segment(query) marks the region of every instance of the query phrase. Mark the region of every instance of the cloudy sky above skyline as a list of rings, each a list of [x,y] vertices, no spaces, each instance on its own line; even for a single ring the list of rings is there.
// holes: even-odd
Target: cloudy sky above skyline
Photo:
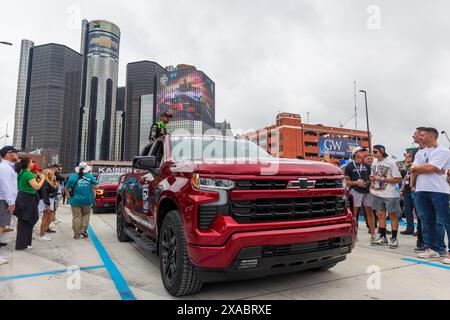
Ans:
[[[389,0],[372,1],[358,0],[325,1],[279,0],[180,0],[74,1],[21,1],[0,4],[2,13],[0,40],[14,42],[14,47],[0,46],[0,103],[3,116],[0,121],[0,136],[4,135],[7,122],[12,133],[15,103],[20,46],[21,39],[30,39],[37,45],[51,42],[64,44],[79,52],[81,19],[104,19],[114,22],[121,28],[122,36],[121,40],[119,85],[125,85],[125,69],[127,63],[142,60],[153,60],[164,66],[185,63],[195,65],[209,75],[216,83],[216,121],[231,120],[233,129],[256,129],[272,124],[278,111],[300,113],[306,122],[306,113],[310,112],[311,122],[337,126],[351,117],[354,112],[353,82],[357,80],[358,88],[368,91],[371,125],[375,143],[383,143],[393,155],[401,156],[404,149],[412,146],[411,135],[415,127],[424,125],[450,131],[450,43],[448,36],[450,29],[450,2],[438,0],[432,2]],[[363,96],[358,94],[359,128],[365,129],[365,114]],[[353,128],[355,121],[350,121],[347,126]],[[442,137],[441,142],[448,147],[446,139]]]

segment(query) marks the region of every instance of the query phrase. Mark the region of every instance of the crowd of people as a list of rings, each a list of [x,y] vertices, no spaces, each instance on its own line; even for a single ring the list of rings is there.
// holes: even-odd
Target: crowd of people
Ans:
[[[15,245],[16,251],[33,250],[32,243],[34,238],[43,242],[52,242],[51,234],[56,233],[55,226],[59,223],[56,212],[61,202],[65,203],[67,197],[72,212],[72,229],[76,240],[84,239],[89,237],[88,230],[91,209],[94,203],[94,195],[97,182],[94,176],[90,174],[91,168],[85,163],[81,163],[67,181],[61,176],[62,168],[56,164],[42,171],[30,157],[19,158],[19,150],[11,146],[0,149],[0,248],[8,246],[4,241],[6,234],[14,231],[13,222],[15,222],[17,231]],[[10,262],[7,257],[0,255],[0,265]],[[36,237],[33,236],[33,231],[40,220],[41,220]]]
[[[411,153],[406,154],[403,168],[386,153],[386,148],[382,145],[374,145],[372,154],[368,149],[358,147],[353,150],[353,159],[344,168],[347,184],[353,197],[354,214],[358,222],[360,213],[364,214],[371,238],[371,246],[387,246],[392,249],[397,249],[399,245],[399,235],[417,237],[417,247],[415,251],[419,258],[430,260],[441,259],[444,264],[450,265],[450,186],[449,182],[450,172],[450,149],[438,144],[439,132],[433,128],[421,127],[416,129],[413,138],[415,143],[420,146]],[[400,221],[404,212],[406,219],[406,230],[399,232]],[[387,229],[389,219],[391,230]],[[445,239],[446,233],[448,242],[446,246]]]
[[[372,151],[359,147],[352,150],[352,160],[345,165],[346,184],[352,196],[354,214],[358,222],[360,213],[364,215],[371,237],[371,246],[387,246],[393,250],[399,247],[399,235],[417,237],[417,247],[415,251],[420,259],[441,259],[444,264],[450,264],[450,150],[438,144],[439,132],[433,128],[422,127],[416,129],[412,139],[420,146],[413,152],[405,155],[404,167],[400,168],[397,162],[390,158],[385,147],[381,145],[375,145]],[[86,163],[81,163],[66,182],[61,175],[62,168],[58,164],[41,171],[29,157],[19,158],[19,151],[13,147],[4,147],[0,152],[1,159],[0,166],[0,248],[8,245],[1,240],[8,233],[14,231],[12,227],[13,216],[17,221],[17,236],[15,246],[16,250],[32,250],[33,229],[41,218],[38,240],[46,242],[52,241],[51,234],[56,233],[54,226],[58,223],[56,213],[61,201],[65,203],[66,196],[72,211],[72,229],[76,240],[89,238],[88,228],[97,182],[94,176],[90,173],[91,169]],[[402,214],[406,216],[406,230],[399,232]],[[0,256],[0,264],[8,264],[8,258]],[[444,242],[447,233],[448,244]]]

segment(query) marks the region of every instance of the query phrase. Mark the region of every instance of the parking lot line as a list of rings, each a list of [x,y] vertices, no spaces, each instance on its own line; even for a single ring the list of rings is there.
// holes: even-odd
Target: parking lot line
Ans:
[[[439,268],[443,269],[450,270],[450,266],[448,266],[440,264],[423,261],[409,258],[405,258],[401,260],[403,260],[407,262],[410,262],[425,265]]]
[[[122,299],[123,300],[136,300],[136,298],[130,289],[127,283],[118,269],[108,254],[101,242],[96,235],[94,231],[90,225],[88,231],[92,241],[111,278],[114,284]]]
[[[20,279],[38,277],[50,275],[61,274],[66,273],[70,270],[74,270],[73,269],[67,268],[67,269],[45,272],[32,274],[28,274],[13,276],[0,278],[0,282],[13,280]],[[85,271],[99,269],[105,268],[104,264],[99,266],[85,267],[78,269],[81,271]]]

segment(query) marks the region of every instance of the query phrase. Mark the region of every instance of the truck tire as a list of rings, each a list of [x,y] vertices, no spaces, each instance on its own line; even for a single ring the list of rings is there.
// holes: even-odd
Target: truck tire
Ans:
[[[311,269],[311,271],[319,272],[328,271],[328,270],[333,268],[338,264],[336,263],[330,263],[332,264],[328,264],[318,268]]]
[[[127,228],[132,227],[129,223],[128,224],[123,216],[123,203],[121,200],[117,205],[116,226],[116,231],[117,237],[119,242],[128,242],[132,240],[125,232],[126,227]]]
[[[100,213],[100,209],[99,209],[95,207],[93,209],[93,214],[99,214]]]
[[[166,290],[172,295],[177,297],[195,294],[201,290],[202,282],[196,277],[194,265],[190,261],[187,251],[186,239],[184,234],[183,225],[179,212],[176,210],[168,213],[163,222],[159,238],[159,252],[161,276]]]

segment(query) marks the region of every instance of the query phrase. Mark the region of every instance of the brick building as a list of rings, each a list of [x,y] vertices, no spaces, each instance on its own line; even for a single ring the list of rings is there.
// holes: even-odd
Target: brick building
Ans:
[[[281,113],[277,116],[276,123],[268,127],[246,134],[245,138],[256,143],[276,157],[285,158],[296,158],[303,157],[309,160],[323,160],[324,154],[331,154],[331,161],[338,164],[340,160],[347,158],[353,147],[357,145],[369,148],[369,140],[367,131],[363,131],[336,127],[325,126],[320,124],[314,125],[303,123],[300,114]]]

